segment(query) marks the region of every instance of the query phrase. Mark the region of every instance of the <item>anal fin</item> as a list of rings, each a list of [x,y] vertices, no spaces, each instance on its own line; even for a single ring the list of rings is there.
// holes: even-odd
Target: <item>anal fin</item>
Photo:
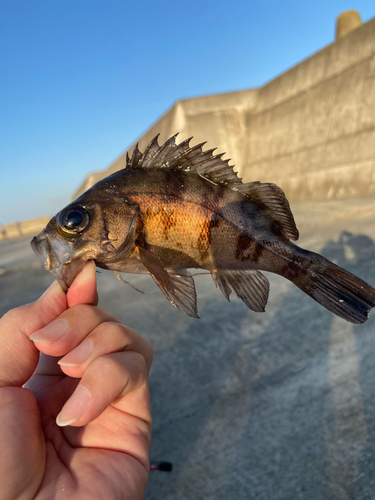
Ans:
[[[166,270],[158,257],[142,247],[138,247],[141,262],[153,278],[158,287],[173,306],[178,308],[191,317],[198,318],[196,300],[196,293],[194,280],[190,273],[185,269],[177,270]]]
[[[218,286],[227,300],[230,301],[229,296],[231,292],[232,292],[245,303],[247,307],[256,312],[264,312],[266,303],[267,303],[269,291],[269,283],[267,278],[259,271],[247,270],[243,271],[233,270],[224,271],[220,270],[211,272],[215,286]]]

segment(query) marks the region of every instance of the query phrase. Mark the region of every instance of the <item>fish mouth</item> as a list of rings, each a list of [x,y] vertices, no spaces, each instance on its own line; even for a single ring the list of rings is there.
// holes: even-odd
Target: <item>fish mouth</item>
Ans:
[[[68,241],[54,240],[50,241],[46,235],[42,233],[34,237],[31,242],[31,246],[35,254],[43,263],[45,269],[51,272],[62,288],[64,292],[67,292],[78,273],[83,269],[85,262],[79,259],[73,261],[72,254],[72,248]]]
[[[49,241],[46,237],[41,234],[33,238],[31,242],[31,246],[33,250],[36,255],[43,263],[46,270],[51,271],[61,266],[63,263],[59,261],[58,257],[54,252]]]

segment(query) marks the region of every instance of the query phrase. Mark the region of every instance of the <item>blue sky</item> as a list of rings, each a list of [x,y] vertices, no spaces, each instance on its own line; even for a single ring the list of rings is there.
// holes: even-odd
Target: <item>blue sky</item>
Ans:
[[[373,1],[317,0],[313,2],[288,0],[278,1],[168,1],[52,0],[1,0],[0,24],[0,223],[53,214],[68,202],[69,198],[90,171],[104,169],[170,107],[178,99],[255,87],[263,84],[333,41],[336,16],[344,10],[353,8],[359,11],[364,22],[375,16],[375,7]]]

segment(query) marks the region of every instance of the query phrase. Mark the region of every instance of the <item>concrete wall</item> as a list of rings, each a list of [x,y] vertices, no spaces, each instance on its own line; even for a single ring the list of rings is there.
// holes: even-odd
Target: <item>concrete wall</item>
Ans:
[[[245,111],[249,111],[254,108],[256,102],[257,88],[243,91],[201,97],[177,101],[139,140],[139,147],[142,152],[153,137],[160,133],[159,144],[166,140],[175,133],[179,132],[177,143],[189,137],[194,136],[192,140],[191,145],[206,141],[206,149],[218,147],[217,153],[228,152],[233,158],[240,158],[243,154],[243,147],[245,136]],[[126,151],[120,157],[105,170],[89,174],[84,182],[73,195],[73,200],[99,180],[125,167],[126,163]],[[136,143],[133,143],[128,150],[130,155]],[[237,161],[236,168],[241,168]]]
[[[355,197],[375,195],[375,18],[341,37],[335,42],[260,88],[184,100],[178,102],[139,139],[140,150],[160,131],[160,143],[179,130],[179,141],[194,135],[193,143],[207,141],[207,147],[217,147],[219,152],[226,151],[245,181],[256,180],[274,182],[284,189],[290,200],[306,200]],[[125,166],[125,154],[119,157],[107,170],[89,175],[85,182],[75,193],[75,197],[101,178]]]
[[[4,225],[0,225],[0,241],[6,239],[14,238],[19,237],[25,235],[30,235],[39,233],[46,225],[49,221],[51,217],[49,216],[45,216],[39,218],[26,220],[21,222],[17,221],[10,224]]]
[[[275,182],[281,186],[292,200],[339,198],[371,195],[375,193],[375,18],[259,89],[256,109],[246,116],[247,136],[244,145],[246,151],[243,166],[245,180],[257,179]]]

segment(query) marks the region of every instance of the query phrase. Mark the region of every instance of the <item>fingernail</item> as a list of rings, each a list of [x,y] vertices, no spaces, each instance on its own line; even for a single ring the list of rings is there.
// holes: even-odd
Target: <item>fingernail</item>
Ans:
[[[49,324],[45,327],[35,332],[29,337],[32,341],[40,343],[50,344],[54,343],[58,340],[68,331],[69,327],[69,323],[64,319],[59,319]]]
[[[58,364],[62,366],[79,366],[83,364],[90,356],[94,349],[94,344],[91,339],[87,339],[69,353],[59,360]]]
[[[86,387],[81,384],[66,403],[59,414],[56,419],[56,423],[61,427],[69,425],[75,422],[82,414],[86,408],[88,404],[91,397],[90,393]]]

